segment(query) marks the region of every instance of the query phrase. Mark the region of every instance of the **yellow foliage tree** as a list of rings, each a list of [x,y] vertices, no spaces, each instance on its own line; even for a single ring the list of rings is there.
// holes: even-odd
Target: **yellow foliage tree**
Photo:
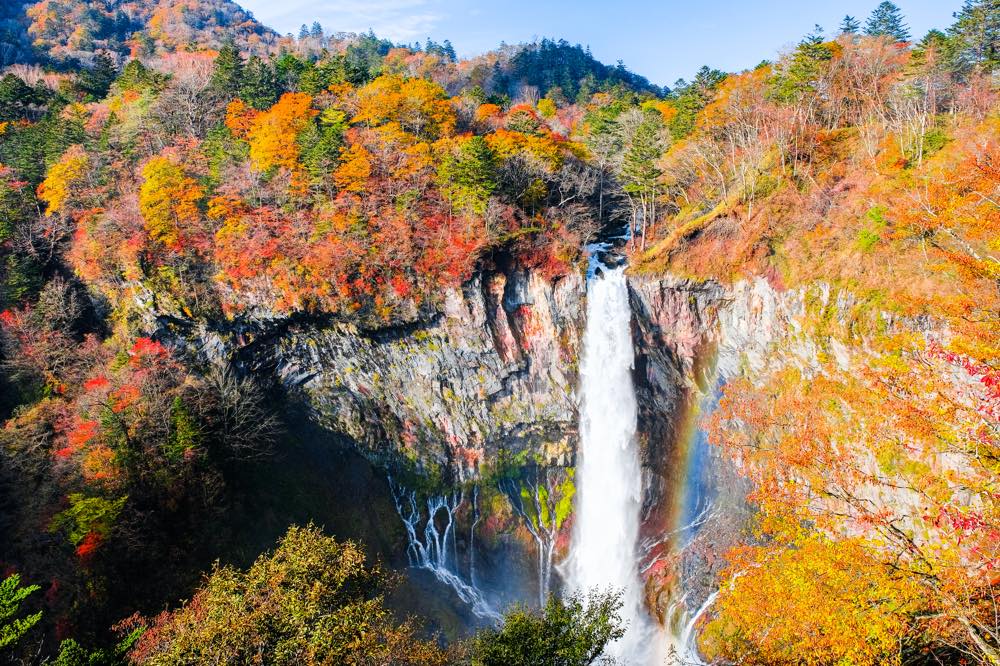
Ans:
[[[300,188],[304,187],[302,166],[300,162],[300,150],[297,141],[298,136],[318,113],[312,106],[312,97],[303,93],[286,93],[272,108],[265,112],[244,117],[249,118],[249,128],[246,135],[250,146],[250,158],[253,168],[261,172],[266,172],[276,169],[287,171],[292,177],[293,186]],[[234,119],[240,109],[230,108],[231,128],[235,123]]]
[[[61,211],[69,200],[72,186],[82,180],[90,160],[81,145],[75,145],[70,147],[50,169],[45,179],[38,188],[38,197],[47,204],[47,215],[51,216]]]
[[[423,79],[407,79],[394,75],[383,75],[357,91],[357,111],[352,119],[353,123],[374,127],[390,123],[398,123],[405,131],[433,141],[453,134],[456,122],[455,111],[443,88],[437,84]]]
[[[204,189],[196,180],[185,173],[182,167],[169,157],[158,156],[151,159],[145,166],[142,173],[144,179],[139,196],[140,210],[150,237],[173,250],[181,250],[187,233],[201,218],[199,203],[205,196]]]
[[[729,584],[724,586],[716,603],[718,615],[707,625],[699,643],[708,658],[725,657],[739,663],[764,663],[776,665],[818,665],[838,664],[860,666],[900,664],[901,643],[911,625],[908,616],[920,606],[921,590],[908,579],[893,574],[890,568],[872,558],[862,542],[855,540],[832,541],[814,533],[782,548],[749,546],[730,554]]]

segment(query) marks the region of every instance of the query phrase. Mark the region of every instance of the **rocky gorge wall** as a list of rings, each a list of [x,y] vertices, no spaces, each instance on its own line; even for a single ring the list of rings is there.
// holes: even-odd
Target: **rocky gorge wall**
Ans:
[[[484,563],[479,574],[486,580],[489,560],[533,572],[535,548],[557,562],[566,554],[572,518],[539,528],[544,509],[534,501],[558,502],[557,490],[571,493],[577,443],[577,371],[585,322],[586,283],[583,275],[574,273],[550,282],[536,273],[515,266],[478,274],[461,288],[447,292],[438,311],[377,329],[315,317],[266,318],[215,328],[160,319],[161,337],[170,337],[210,363],[227,362],[273,378],[304,405],[322,427],[348,439],[371,460],[392,470],[402,465],[437,488],[459,483],[494,483],[493,474],[504,457],[531,463],[530,474],[505,479],[499,492],[483,488],[480,507],[471,507],[471,495],[447,512],[447,521],[455,521],[454,549],[455,567],[473,584],[476,557]],[[728,378],[763,368],[774,341],[796,336],[796,318],[803,309],[801,294],[776,292],[762,279],[729,287],[671,277],[634,275],[629,280],[636,357],[634,376],[639,408],[643,494],[642,568],[649,582],[650,603],[667,623],[682,597],[689,612],[708,595],[719,565],[718,556],[739,533],[744,516],[740,481],[705,441],[698,425],[706,404]],[[705,513],[696,529],[684,526],[692,511]],[[494,532],[492,540],[473,535],[473,526]],[[793,346],[806,363],[812,350]],[[418,519],[428,521],[427,508],[418,507]],[[709,533],[710,541],[692,537]]]

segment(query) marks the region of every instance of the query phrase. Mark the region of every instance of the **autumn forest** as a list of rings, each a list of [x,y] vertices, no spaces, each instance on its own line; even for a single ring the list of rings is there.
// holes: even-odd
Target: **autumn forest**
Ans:
[[[398,45],[376,34],[332,32],[317,23],[283,37],[228,0],[44,0],[3,2],[0,18],[0,663],[111,666],[130,664],[575,665],[616,664],[1000,665],[1000,2],[965,0],[948,26],[911,36],[903,10],[888,1],[836,27],[795,36],[781,55],[742,72],[702,69],[666,88],[564,40],[542,39],[460,59],[450,41]],[[627,506],[636,524],[624,577],[588,589],[576,573],[591,502],[614,497],[583,472],[594,427],[584,379],[597,354],[595,283],[620,273],[629,335],[625,408],[608,409],[608,418],[632,418],[623,445],[636,459]]]

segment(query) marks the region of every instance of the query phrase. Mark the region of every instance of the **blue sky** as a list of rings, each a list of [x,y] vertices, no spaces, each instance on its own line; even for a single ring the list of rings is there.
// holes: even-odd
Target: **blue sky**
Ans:
[[[667,86],[680,77],[689,78],[703,63],[730,72],[750,67],[794,44],[818,22],[831,34],[846,13],[864,19],[879,0],[840,0],[833,2],[790,0],[609,0],[507,0],[496,2],[441,0],[237,0],[261,21],[283,33],[296,32],[301,24],[319,20],[328,32],[374,30],[378,34],[398,42],[451,39],[460,56],[474,55],[492,49],[502,41],[517,43],[546,36],[590,46],[596,58],[612,64],[621,59],[630,70]],[[922,36],[929,28],[947,28],[962,0],[895,0],[905,14],[914,37]]]

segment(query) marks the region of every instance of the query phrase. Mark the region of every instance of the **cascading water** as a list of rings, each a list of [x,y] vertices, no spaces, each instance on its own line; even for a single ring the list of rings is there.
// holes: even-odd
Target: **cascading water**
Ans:
[[[637,405],[632,376],[634,357],[628,288],[623,268],[618,268],[591,279],[588,286],[587,320],[581,369],[580,458],[577,474],[578,489],[569,577],[570,589],[581,592],[612,588],[623,592],[622,616],[627,624],[626,635],[608,648],[608,654],[629,666],[642,666],[655,663],[660,656],[653,645],[658,642],[654,626],[643,604],[643,588],[638,569],[637,557],[642,485],[636,438],[637,422]]]
[[[456,491],[448,495],[428,497],[426,503],[427,514],[425,519],[417,498],[417,493],[397,485],[390,476],[388,480],[397,511],[401,518],[407,531],[408,545],[407,554],[411,566],[428,570],[442,583],[450,587],[464,603],[468,604],[474,614],[481,619],[496,621],[500,619],[499,614],[475,585],[475,572],[474,561],[469,564],[471,584],[464,581],[455,569],[458,557],[457,553],[455,515],[465,498],[463,491]],[[444,516],[444,528],[439,528],[437,520],[440,513]],[[476,509],[478,509],[478,495],[474,495]],[[470,549],[470,557],[474,556]]]

